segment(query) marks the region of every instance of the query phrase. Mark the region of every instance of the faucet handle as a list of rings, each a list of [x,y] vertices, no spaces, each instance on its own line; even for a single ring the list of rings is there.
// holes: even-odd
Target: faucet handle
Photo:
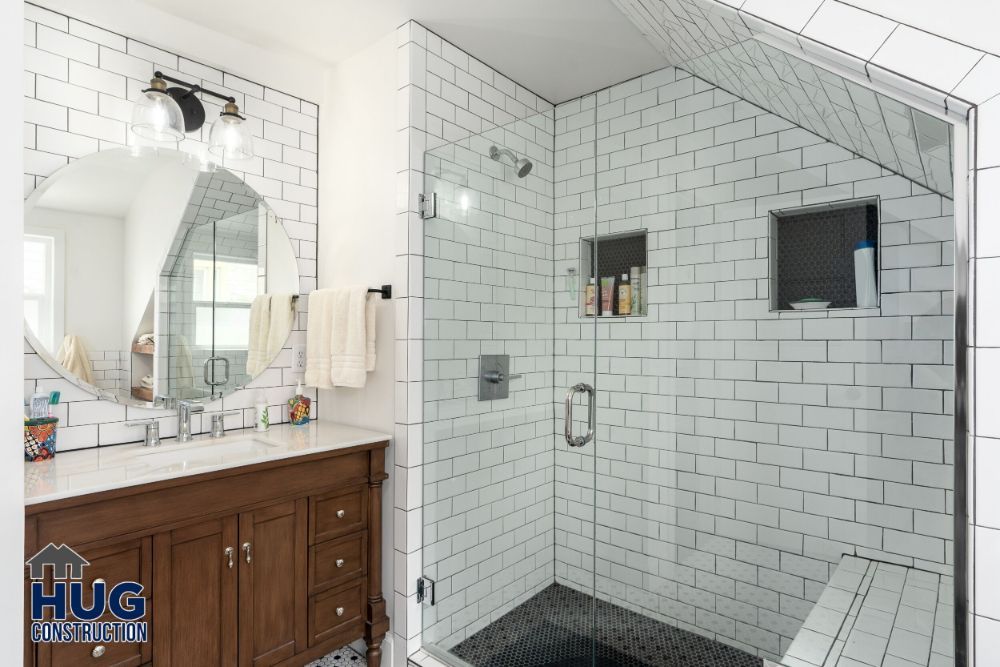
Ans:
[[[237,415],[242,414],[242,411],[231,411],[215,413],[212,413],[211,418],[211,426],[210,437],[215,438],[219,438],[224,436],[225,427],[224,420],[226,416]]]
[[[125,427],[134,427],[145,426],[144,446],[156,446],[160,444],[159,427],[159,422],[153,418],[146,420],[125,422]]]

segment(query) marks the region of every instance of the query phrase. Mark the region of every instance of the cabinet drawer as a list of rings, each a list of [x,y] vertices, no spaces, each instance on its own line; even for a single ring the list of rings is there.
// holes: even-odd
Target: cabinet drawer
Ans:
[[[364,624],[364,611],[366,599],[366,579],[360,579],[352,583],[309,597],[308,627],[309,631],[309,645],[313,646],[322,642],[341,632],[354,631],[354,628],[362,629]]]
[[[311,497],[309,517],[310,531],[310,544],[316,544],[337,537],[364,530],[367,526],[368,487],[357,487],[346,491],[341,490]]]
[[[145,662],[138,644],[109,643],[105,644],[85,643],[52,644],[51,663],[52,667],[129,667],[141,665]],[[109,616],[100,621],[112,621],[117,620]]]
[[[309,593],[314,594],[364,576],[367,572],[367,531],[320,543],[310,548],[309,561]]]

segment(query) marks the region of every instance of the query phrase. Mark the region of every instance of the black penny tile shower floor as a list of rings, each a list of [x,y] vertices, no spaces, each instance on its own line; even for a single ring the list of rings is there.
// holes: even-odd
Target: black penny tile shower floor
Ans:
[[[603,601],[561,585],[553,584],[453,648],[451,653],[476,667],[589,667],[593,662],[599,667],[762,667],[761,659],[734,648]],[[591,638],[592,614],[596,614],[596,636]]]

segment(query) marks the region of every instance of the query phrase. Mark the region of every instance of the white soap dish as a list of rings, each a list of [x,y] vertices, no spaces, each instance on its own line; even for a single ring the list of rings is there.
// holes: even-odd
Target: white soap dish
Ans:
[[[823,301],[816,299],[805,299],[789,303],[794,310],[814,310],[827,309],[831,303],[830,301]]]

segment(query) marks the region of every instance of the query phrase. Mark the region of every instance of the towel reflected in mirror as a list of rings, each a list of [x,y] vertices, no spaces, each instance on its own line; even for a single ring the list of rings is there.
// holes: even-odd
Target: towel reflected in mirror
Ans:
[[[88,384],[94,384],[91,362],[88,354],[80,337],[73,335],[66,335],[63,340],[56,356],[57,361],[70,372]]]
[[[291,330],[295,314],[295,297],[290,294],[274,294],[267,293],[256,296],[251,305],[249,328],[249,338],[246,367],[248,376],[255,377],[263,373],[281,350]]]

